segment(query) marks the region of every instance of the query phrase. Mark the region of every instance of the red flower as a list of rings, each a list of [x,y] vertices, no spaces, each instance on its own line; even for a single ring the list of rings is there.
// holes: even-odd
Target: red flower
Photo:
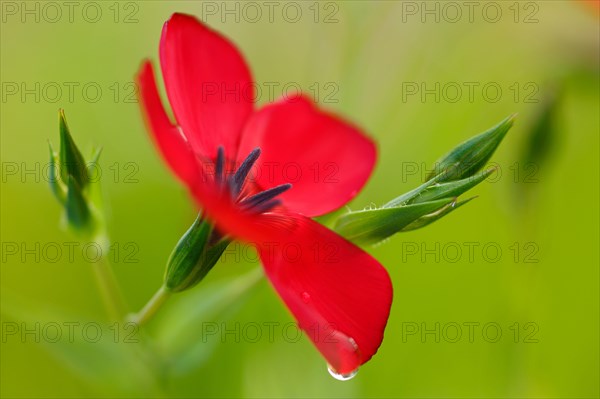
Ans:
[[[160,44],[160,62],[167,93],[177,124],[171,123],[160,100],[151,63],[146,60],[137,76],[142,106],[148,126],[160,151],[175,174],[187,187],[221,233],[255,244],[270,282],[332,368],[340,374],[351,373],[373,356],[381,343],[392,300],[392,288],[388,274],[376,260],[356,246],[309,218],[335,210],[353,198],[370,176],[376,157],[376,147],[359,129],[336,117],[321,111],[307,98],[300,96],[284,99],[255,110],[256,87],[243,57],[229,41],[191,16],[174,14],[164,26]]]

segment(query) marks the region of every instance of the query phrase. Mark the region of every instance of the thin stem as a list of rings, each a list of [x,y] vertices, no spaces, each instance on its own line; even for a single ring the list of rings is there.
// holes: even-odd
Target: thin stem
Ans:
[[[120,320],[126,311],[126,306],[122,295],[111,267],[104,255],[99,261],[95,263],[93,267],[100,293],[110,318],[116,321]]]
[[[171,295],[171,292],[167,290],[163,284],[160,288],[148,302],[138,313],[132,314],[127,317],[128,321],[135,323],[139,326],[143,325],[151,319],[164,303]]]

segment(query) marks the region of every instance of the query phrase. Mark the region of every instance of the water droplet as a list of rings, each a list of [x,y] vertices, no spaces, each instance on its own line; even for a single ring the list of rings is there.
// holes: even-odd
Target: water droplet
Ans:
[[[304,303],[308,303],[310,301],[311,297],[309,293],[307,292],[303,292],[301,295],[302,300]]]
[[[349,373],[344,374],[338,373],[329,365],[328,366],[328,370],[331,376],[336,379],[340,381],[347,381],[355,377],[357,374],[359,370],[358,368],[354,370]]]

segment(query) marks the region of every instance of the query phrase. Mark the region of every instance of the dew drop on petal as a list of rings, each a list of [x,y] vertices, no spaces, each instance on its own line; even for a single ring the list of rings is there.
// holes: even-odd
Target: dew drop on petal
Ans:
[[[358,368],[349,373],[344,374],[338,373],[329,365],[328,366],[328,370],[331,376],[337,380],[342,381],[347,381],[355,377],[357,374],[359,370]]]
[[[309,293],[307,292],[303,292],[301,295],[302,300],[304,303],[308,303],[310,301],[311,297]]]

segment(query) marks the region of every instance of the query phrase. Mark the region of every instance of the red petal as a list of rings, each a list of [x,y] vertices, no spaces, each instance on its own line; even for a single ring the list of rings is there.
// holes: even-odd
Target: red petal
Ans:
[[[238,158],[243,157],[258,145],[263,151],[258,163],[256,180],[260,186],[267,188],[284,183],[293,183],[293,188],[281,196],[285,204],[290,209],[312,217],[327,213],[340,207],[353,198],[366,182],[372,171],[376,158],[376,149],[374,143],[357,128],[335,116],[321,111],[309,100],[303,97],[293,97],[266,106],[252,116],[244,132]]]
[[[307,218],[297,216],[292,228],[280,232],[278,241],[264,242],[258,245],[262,262],[272,284],[298,321],[300,328],[307,332],[310,338],[327,361],[338,373],[348,374],[367,361],[374,355],[381,344],[392,301],[392,286],[386,270],[373,258],[362,250],[321,225]]]
[[[148,61],[143,63],[136,78],[139,88],[139,97],[146,123],[156,145],[160,151],[163,157],[177,177],[183,182],[189,186],[193,186],[198,179],[200,172],[194,154],[186,140],[177,127],[171,123],[165,111],[159,96],[155,80],[152,64]]]
[[[250,72],[244,60],[232,43],[191,16],[179,14],[174,14],[164,26],[160,46],[160,60],[168,96],[175,116],[185,135],[196,152],[214,160],[218,146],[223,144],[227,157],[236,154],[240,135],[244,124],[252,111],[255,95]]]

